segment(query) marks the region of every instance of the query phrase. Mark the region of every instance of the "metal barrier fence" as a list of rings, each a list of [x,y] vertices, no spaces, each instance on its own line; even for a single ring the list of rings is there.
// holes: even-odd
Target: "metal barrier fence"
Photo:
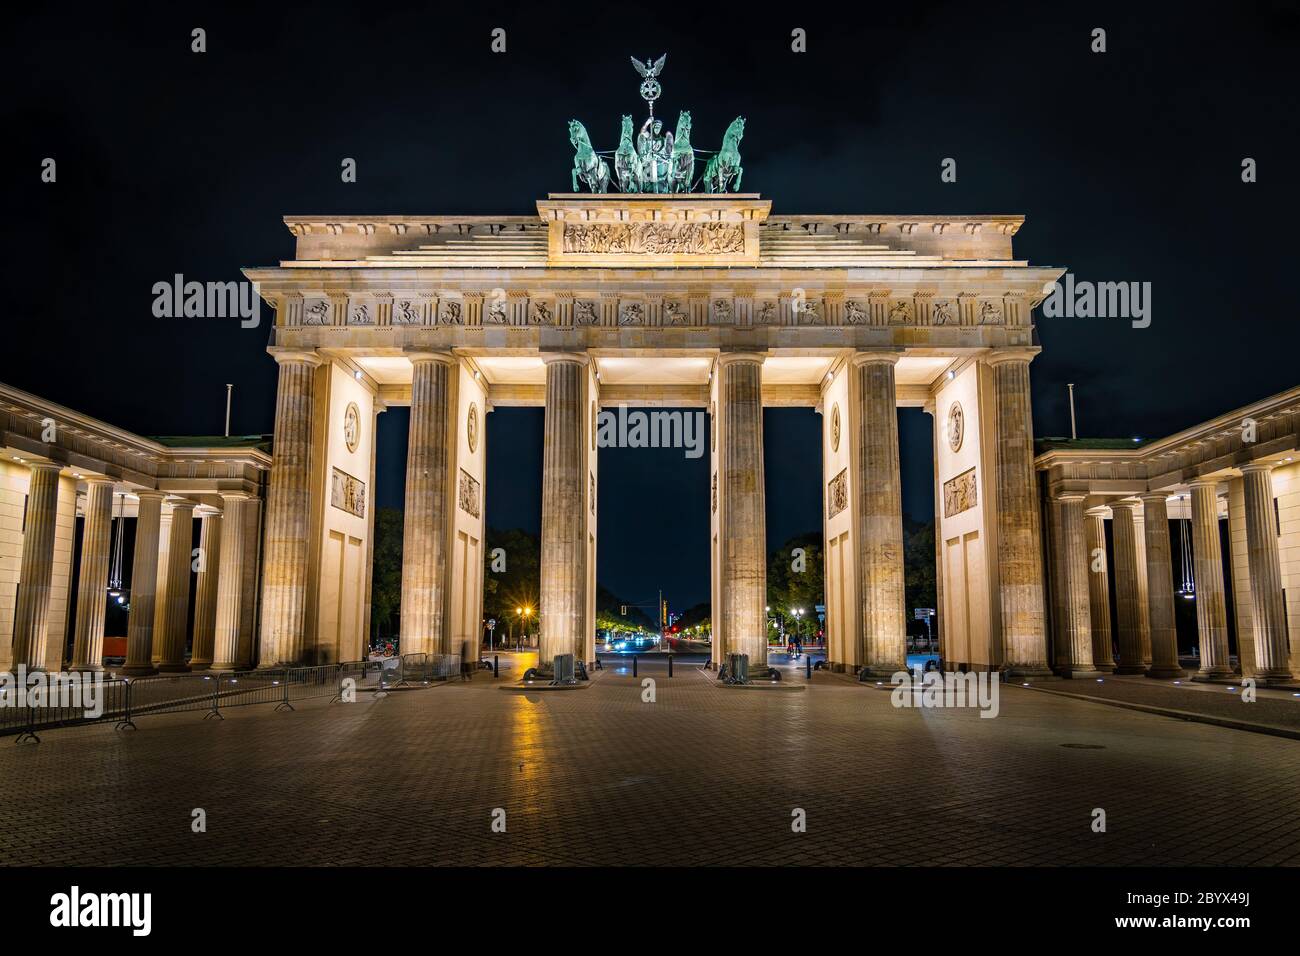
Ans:
[[[39,741],[38,730],[114,720],[117,729],[136,729],[135,719],[141,716],[192,711],[220,719],[223,708],[256,704],[275,704],[275,710],[293,710],[294,702],[315,698],[350,699],[358,692],[374,692],[378,698],[395,688],[414,688],[460,675],[460,659],[458,655],[414,654],[385,659],[345,662],[328,665],[272,668],[240,672],[210,671],[146,676],[128,679],[77,674],[50,681],[51,690],[32,701],[29,695],[12,690],[0,691],[0,735],[17,734],[17,742]],[[91,696],[83,692],[87,686],[96,688]]]

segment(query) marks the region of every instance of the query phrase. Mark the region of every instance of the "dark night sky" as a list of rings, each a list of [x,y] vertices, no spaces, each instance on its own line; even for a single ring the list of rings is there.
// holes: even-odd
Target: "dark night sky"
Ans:
[[[1043,354],[1032,366],[1037,433],[1066,434],[1065,382],[1077,383],[1080,435],[1162,435],[1295,384],[1295,308],[1277,252],[1292,249],[1296,203],[1295,4],[1060,4],[916,4],[789,7],[779,20],[735,5],[650,16],[645,5],[585,7],[474,5],[471,12],[388,1],[353,6],[144,4],[74,13],[64,4],[10,13],[4,43],[6,342],[0,379],[143,434],[220,433],[226,381],[236,383],[235,432],[271,431],[276,377],[263,329],[243,330],[232,320],[162,320],[151,317],[152,285],[178,272],[198,281],[238,279],[240,266],[271,264],[293,253],[283,214],[526,214],[545,192],[568,190],[567,119],[582,118],[602,149],[615,145],[619,115],[643,112],[629,58],[669,54],[660,114],[692,110],[698,146],[714,146],[731,117],[746,114],[744,189],[762,192],[780,213],[1026,214],[1016,255],[1096,281],[1151,281],[1154,322],[1142,331],[1119,319],[1038,320]],[[664,587],[677,607],[707,596],[707,464],[627,449],[602,453],[600,577],[633,601]],[[769,545],[818,526],[820,474],[815,413],[774,409],[767,413]],[[508,479],[540,472],[540,410],[498,410],[489,420],[489,521],[536,528],[539,482]],[[928,417],[902,415],[906,510],[923,518],[930,512]],[[404,412],[381,416],[380,504],[399,503]],[[1108,29],[1108,53],[1088,52],[1092,27]],[[191,28],[208,30],[208,53],[189,53]],[[940,159],[957,158],[958,183],[940,183]],[[808,30],[809,53],[790,53],[790,30]],[[1240,182],[1242,157],[1259,161],[1259,183]],[[489,52],[492,27],[508,30],[508,53]],[[39,182],[43,157],[57,158],[58,183]],[[357,159],[359,182],[340,182],[341,158]]]

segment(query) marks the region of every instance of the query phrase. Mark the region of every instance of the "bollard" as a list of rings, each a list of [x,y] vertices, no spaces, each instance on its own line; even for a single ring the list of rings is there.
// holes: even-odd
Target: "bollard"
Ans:
[[[806,668],[807,678],[810,680],[812,676],[813,667],[810,654],[806,658]]]
[[[673,675],[673,657],[672,653],[669,653],[668,658],[668,676],[670,679]]]
[[[637,662],[637,657],[635,654],[632,656],[632,660],[633,678],[637,677],[638,673],[637,668],[638,660]]]
[[[493,667],[494,679],[499,678],[499,655],[494,654],[493,659]]]

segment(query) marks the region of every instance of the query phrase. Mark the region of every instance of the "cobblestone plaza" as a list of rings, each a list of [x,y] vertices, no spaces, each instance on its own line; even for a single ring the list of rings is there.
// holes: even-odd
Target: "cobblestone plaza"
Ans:
[[[641,667],[657,681],[656,703],[643,703],[641,680],[607,669],[585,691],[525,694],[500,692],[490,676],[346,704],[311,702],[288,714],[260,706],[229,710],[225,721],[202,721],[196,713],[143,718],[136,733],[116,733],[106,726],[52,731],[39,747],[0,747],[0,863],[7,865],[831,865],[1294,865],[1300,862],[1300,744],[1293,740],[1193,723],[1007,686],[997,719],[981,719],[976,710],[895,709],[886,693],[819,671],[805,693],[739,692],[720,688],[700,670],[679,664],[670,680],[662,668]],[[190,830],[194,809],[206,810],[207,833]],[[806,811],[807,832],[792,832],[792,811]],[[1095,808],[1106,810],[1106,833],[1091,829]],[[492,830],[493,811],[505,810],[506,832]],[[764,838],[735,841],[736,828]]]

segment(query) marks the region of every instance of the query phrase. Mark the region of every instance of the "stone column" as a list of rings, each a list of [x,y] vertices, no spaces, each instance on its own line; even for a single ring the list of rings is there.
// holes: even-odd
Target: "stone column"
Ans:
[[[1144,669],[1149,669],[1152,663],[1152,654],[1150,636],[1148,577],[1146,562],[1145,535],[1145,518],[1143,510],[1139,508],[1133,511],[1133,518],[1137,548],[1137,580],[1139,597],[1138,606],[1140,625],[1139,631],[1141,660]]]
[[[83,671],[102,671],[103,643],[106,609],[114,484],[110,479],[95,477],[87,480],[87,491],[82,533],[82,542],[77,594],[76,617],[71,669]]]
[[[43,669],[45,664],[46,638],[50,605],[60,466],[55,463],[31,463],[17,603],[15,610],[15,626],[11,653],[13,669],[24,666],[29,670]]]
[[[587,357],[581,354],[557,353],[542,356],[546,362],[546,392],[543,471],[539,660],[539,670],[550,672],[555,655],[572,654],[579,660],[585,641],[582,632],[586,618],[587,593],[585,504],[587,495],[584,444],[588,439],[585,426],[588,389]]]
[[[1029,363],[1034,353],[1033,349],[996,351],[986,360],[992,368],[996,425],[995,476],[997,531],[997,570],[999,575],[1004,666],[1012,677],[1044,677],[1052,675],[1047,665],[1042,562],[1037,485],[1033,468],[1033,435],[1030,396]]]
[[[222,512],[205,511],[201,516],[200,549],[202,560],[197,580],[193,632],[193,641],[190,663],[191,670],[204,670],[210,668],[213,662],[220,562],[224,532]]]
[[[1055,672],[1064,677],[1095,676],[1097,672],[1093,665],[1093,657],[1089,592],[1089,560],[1084,527],[1084,494],[1063,494],[1057,496],[1058,508],[1052,512],[1059,525],[1053,529],[1053,537],[1059,544],[1060,562],[1058,579],[1054,585],[1058,589],[1057,604],[1061,610],[1061,619],[1058,623],[1056,639]]]
[[[765,483],[763,462],[762,371],[764,356],[753,353],[723,353],[719,358],[718,414],[722,417],[722,439],[718,467],[719,494],[725,502],[719,534],[719,548],[723,555],[720,578],[726,652],[748,655],[751,676],[764,677],[767,669]]]
[[[1257,678],[1270,682],[1285,682],[1291,679],[1288,641],[1271,475],[1273,464],[1253,463],[1242,467],[1248,559]],[[1250,640],[1252,636],[1238,634],[1238,642]]]
[[[857,563],[859,595],[859,651],[866,677],[886,678],[906,669],[906,629],[900,475],[895,374],[898,352],[868,352],[854,354],[852,363],[854,377],[850,389],[851,423],[856,439],[852,447],[855,524],[858,534]]]
[[[1196,608],[1202,668],[1192,678],[1198,680],[1219,680],[1231,678],[1233,673],[1230,665],[1227,629],[1227,620],[1217,506],[1217,482],[1211,479],[1190,482],[1193,542],[1193,561],[1196,587]]]
[[[1105,520],[1109,510],[1105,507],[1095,507],[1085,511],[1086,543],[1087,550],[1090,618],[1092,635],[1093,663],[1096,670],[1103,673],[1111,673],[1115,668],[1110,613],[1109,580],[1109,567],[1106,556]]]
[[[193,503],[181,501],[174,504],[172,511],[168,548],[161,631],[156,637],[161,646],[157,667],[160,672],[181,672],[187,670],[185,651],[189,598],[189,580],[192,559]]]
[[[1150,546],[1139,537],[1135,511],[1139,504],[1128,501],[1119,501],[1112,505],[1116,575],[1116,590],[1119,654],[1119,665],[1115,669],[1116,674],[1142,674],[1147,672],[1148,666],[1144,661],[1143,647],[1151,644],[1150,632],[1144,633],[1149,626],[1149,614],[1143,615],[1141,579],[1142,563],[1139,559],[1138,549]]]
[[[272,465],[268,490],[259,664],[265,667],[299,663],[303,653],[312,495],[314,388],[316,369],[322,362],[314,352],[274,352],[279,368]]]
[[[243,612],[243,586],[245,555],[247,549],[246,530],[247,524],[245,507],[249,497],[241,494],[223,494],[223,510],[220,551],[216,582],[212,670],[234,670],[246,668],[251,664],[240,644],[240,631]]]
[[[1180,678],[1185,675],[1179,664],[1175,617],[1171,547],[1169,533],[1166,495],[1159,493],[1139,496],[1144,508],[1145,557],[1147,573],[1148,616],[1152,663],[1145,675],[1151,678]]]
[[[156,673],[152,661],[162,503],[165,497],[165,493],[153,491],[139,491],[131,581],[127,659],[122,672],[133,677]]]
[[[453,512],[453,471],[456,445],[456,405],[458,366],[450,353],[408,353],[413,365],[412,400],[409,429],[404,524],[401,611],[399,647],[402,653],[450,653],[445,624],[448,602],[447,581]]]

